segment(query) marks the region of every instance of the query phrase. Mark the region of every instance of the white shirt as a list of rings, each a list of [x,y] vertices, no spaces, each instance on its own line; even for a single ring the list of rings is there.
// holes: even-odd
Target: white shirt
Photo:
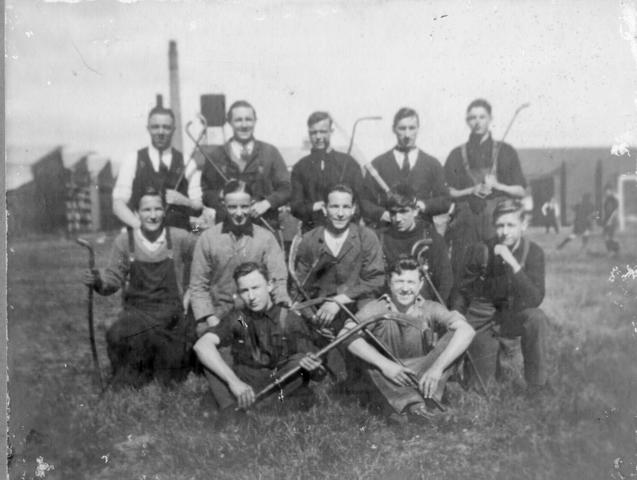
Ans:
[[[123,158],[112,194],[113,200],[121,200],[127,203],[130,199],[132,195],[132,188],[137,166],[137,151]],[[201,173],[196,166],[196,162],[192,161],[187,163],[185,177],[188,182],[188,196],[191,200],[200,201],[202,198],[202,192],[200,183]],[[160,152],[150,144],[148,150],[150,161],[155,172],[159,172],[160,160]],[[169,169],[172,161],[172,148],[161,152],[161,162]]]
[[[232,154],[237,159],[241,159],[241,154],[244,148],[246,149],[248,154],[251,155],[254,149],[254,138],[247,143],[245,145],[241,143],[234,139],[230,140],[230,150]]]
[[[348,237],[349,233],[349,227],[343,234],[338,237],[336,237],[330,233],[327,229],[324,232],[324,239],[327,246],[332,253],[333,257],[337,257],[343,245]]]
[[[165,228],[164,228],[158,238],[153,242],[149,240],[142,234],[140,229],[135,229],[134,234],[136,238],[143,246],[146,250],[150,252],[154,252],[160,249],[166,242],[166,232]]]
[[[417,147],[414,147],[409,150],[408,155],[409,164],[412,171],[416,163],[418,155],[418,151],[419,151]],[[402,169],[405,153],[397,150],[395,147],[393,150],[394,157],[400,169]]]

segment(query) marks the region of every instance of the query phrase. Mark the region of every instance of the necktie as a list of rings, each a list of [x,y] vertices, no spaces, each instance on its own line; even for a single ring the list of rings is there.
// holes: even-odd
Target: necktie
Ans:
[[[162,159],[162,151],[158,151],[159,163],[159,173],[162,174],[167,174],[169,169],[168,168],[165,164]]]
[[[401,170],[401,174],[403,178],[407,178],[409,174],[410,169],[409,156],[409,150],[404,151],[404,156]]]
[[[241,148],[239,162],[240,171],[243,171],[247,165],[248,162],[250,158],[250,155],[247,144],[243,145],[241,145]]]

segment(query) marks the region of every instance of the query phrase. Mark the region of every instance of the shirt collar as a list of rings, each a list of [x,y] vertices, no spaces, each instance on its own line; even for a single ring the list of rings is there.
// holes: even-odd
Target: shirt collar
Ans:
[[[166,230],[167,229],[163,228],[161,233],[157,239],[153,243],[149,240],[142,234],[141,230],[137,229],[135,231],[137,237],[144,246],[144,247],[150,251],[155,251],[166,243]]]
[[[388,310],[394,312],[398,312],[398,308],[394,303],[389,293],[385,293],[379,298],[386,303]],[[407,313],[411,312],[415,308],[419,308],[425,301],[423,297],[419,294],[414,302],[407,311]]]
[[[245,144],[240,143],[236,139],[232,138],[230,141],[230,148],[233,154],[240,156],[242,151],[245,147],[250,155],[253,153],[255,146],[255,142],[254,138]]]

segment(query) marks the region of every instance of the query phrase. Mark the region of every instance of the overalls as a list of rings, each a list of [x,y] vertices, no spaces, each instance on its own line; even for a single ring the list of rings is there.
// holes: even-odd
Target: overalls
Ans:
[[[189,370],[190,360],[187,324],[182,305],[177,281],[170,236],[170,228],[166,228],[166,235],[168,252],[166,258],[156,262],[141,261],[135,258],[135,242],[132,231],[129,229],[129,281],[124,293],[124,309],[106,334],[108,354],[114,374],[113,382],[114,386],[130,385],[137,387],[149,382],[155,377],[165,384],[171,382],[185,379]]]

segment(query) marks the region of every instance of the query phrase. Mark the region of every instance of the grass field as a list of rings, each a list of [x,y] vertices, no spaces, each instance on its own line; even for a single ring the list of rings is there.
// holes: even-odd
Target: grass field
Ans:
[[[192,374],[178,389],[167,390],[154,383],[138,391],[108,392],[99,397],[92,367],[86,318],[86,289],[80,284],[80,274],[87,261],[86,251],[70,241],[52,239],[10,242],[8,254],[10,441],[14,450],[10,465],[11,478],[86,479],[383,479],[558,479],[637,478],[637,278],[628,271],[637,267],[637,242],[634,231],[619,237],[624,252],[618,259],[605,258],[600,237],[591,240],[592,255],[581,252],[575,241],[559,254],[555,251],[556,237],[536,232],[530,236],[546,249],[547,261],[547,294],[543,306],[551,318],[549,347],[550,377],[554,395],[533,403],[520,394],[522,381],[519,373],[492,389],[489,401],[452,383],[449,390],[450,413],[435,426],[391,426],[352,400],[334,395],[329,382],[318,385],[319,403],[305,414],[272,407],[252,414],[243,422],[215,429],[216,415],[203,377]],[[105,327],[116,318],[120,296],[96,297],[95,308],[99,352],[105,374],[108,370],[104,338]],[[102,266],[112,238],[97,245],[97,263]]]

